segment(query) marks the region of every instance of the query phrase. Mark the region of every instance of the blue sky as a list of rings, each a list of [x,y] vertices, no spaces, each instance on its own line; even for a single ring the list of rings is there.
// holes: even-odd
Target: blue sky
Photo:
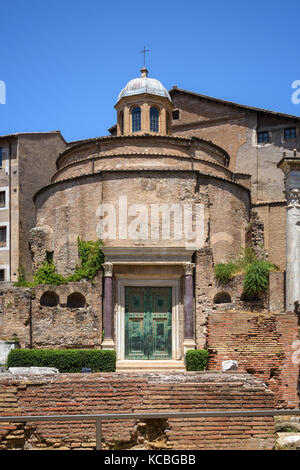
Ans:
[[[272,1],[199,0],[121,1],[70,0],[52,1],[16,0],[1,4],[1,56],[0,79],[6,83],[6,105],[0,104],[0,133],[60,131],[68,141],[105,135],[116,120],[115,104],[118,93],[130,79],[140,75],[143,58],[139,52],[144,46],[151,51],[146,55],[149,75],[160,80],[168,90],[174,85],[187,90],[248,105],[300,116],[300,106],[292,103],[292,82],[300,79],[300,57],[299,36],[300,0]]]

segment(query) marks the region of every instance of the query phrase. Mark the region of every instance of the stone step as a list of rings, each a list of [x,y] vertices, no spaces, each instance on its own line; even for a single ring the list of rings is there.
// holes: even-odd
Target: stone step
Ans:
[[[122,371],[123,372],[134,372],[147,371],[151,372],[160,371],[186,371],[183,361],[177,361],[173,360],[169,361],[141,360],[121,360],[116,362],[116,371],[118,372]]]

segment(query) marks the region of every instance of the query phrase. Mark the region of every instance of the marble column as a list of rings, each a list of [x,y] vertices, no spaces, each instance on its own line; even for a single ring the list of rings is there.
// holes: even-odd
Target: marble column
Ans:
[[[113,319],[114,308],[113,307],[113,264],[109,262],[103,263],[104,273],[104,278],[103,301],[103,317],[104,339],[102,342],[102,349],[115,349],[113,329],[114,324]]]
[[[296,156],[296,152],[294,152],[294,157],[285,157],[279,162],[278,167],[285,173],[285,190],[287,202],[286,213],[286,311],[295,311],[295,302],[300,302],[300,158]]]
[[[186,351],[190,349],[195,349],[196,345],[195,341],[194,310],[194,299],[193,292],[194,288],[193,275],[195,264],[191,263],[184,263],[184,272],[185,270],[184,279],[184,340],[183,344],[184,356]]]

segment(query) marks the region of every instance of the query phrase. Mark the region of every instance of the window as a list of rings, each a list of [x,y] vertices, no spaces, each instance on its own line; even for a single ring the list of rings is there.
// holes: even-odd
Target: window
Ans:
[[[48,263],[52,263],[53,261],[54,253],[53,251],[49,252],[51,251],[46,251],[46,259]]]
[[[2,208],[6,206],[6,191],[0,191],[0,208]]]
[[[7,243],[7,227],[5,226],[1,227],[0,228],[0,247],[5,247]]]
[[[159,132],[159,112],[157,108],[155,107],[151,107],[150,110],[150,131],[153,132]]]
[[[124,120],[123,113],[121,110],[119,117],[119,120],[120,134],[123,135]]]
[[[6,281],[5,280],[5,271],[4,269],[0,269],[0,282]]]
[[[269,131],[261,131],[263,132],[258,132],[257,135],[257,142],[260,143],[268,143],[269,141]]]
[[[296,137],[296,128],[294,127],[292,128],[288,128],[284,129],[284,139],[286,140],[291,139],[295,139]]]
[[[176,109],[172,111],[172,119],[174,120],[178,120],[179,118],[179,109]]]
[[[137,107],[137,106],[132,109],[132,132],[136,132],[141,130],[141,111],[140,107]]]

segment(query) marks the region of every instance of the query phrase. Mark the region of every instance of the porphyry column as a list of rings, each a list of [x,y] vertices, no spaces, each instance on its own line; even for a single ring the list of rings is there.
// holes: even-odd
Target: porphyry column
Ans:
[[[294,157],[285,157],[278,163],[278,167],[285,173],[285,189],[287,202],[286,215],[286,311],[295,311],[295,302],[300,302],[300,159],[294,150]]]
[[[184,270],[185,271],[184,278],[184,340],[183,344],[184,356],[186,351],[191,349],[195,349],[196,344],[195,341],[194,315],[193,284],[193,272],[195,265],[194,263],[184,263]]]
[[[103,304],[103,317],[104,339],[102,342],[102,349],[115,349],[115,344],[113,338],[113,290],[113,263],[107,262],[103,264],[104,274],[104,281]]]

